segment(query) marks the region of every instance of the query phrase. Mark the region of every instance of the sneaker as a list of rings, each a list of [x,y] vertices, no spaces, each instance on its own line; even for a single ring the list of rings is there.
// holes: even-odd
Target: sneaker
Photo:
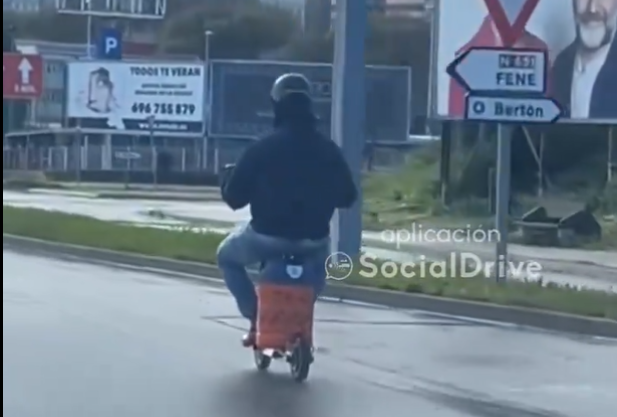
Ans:
[[[247,334],[243,337],[242,342],[243,346],[248,348],[251,347],[255,347],[256,343],[256,330],[253,326],[251,328]]]

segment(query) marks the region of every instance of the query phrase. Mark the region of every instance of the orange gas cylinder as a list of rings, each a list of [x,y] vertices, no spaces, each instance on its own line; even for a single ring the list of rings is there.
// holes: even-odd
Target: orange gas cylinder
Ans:
[[[274,284],[259,284],[256,289],[259,302],[257,324],[257,347],[261,349],[271,349],[284,350],[297,336],[302,336],[306,343],[312,344],[314,305],[314,293],[311,287]]]

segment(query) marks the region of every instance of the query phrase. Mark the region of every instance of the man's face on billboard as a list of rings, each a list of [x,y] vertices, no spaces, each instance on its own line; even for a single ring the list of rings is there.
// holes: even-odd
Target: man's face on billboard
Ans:
[[[617,0],[573,0],[579,40],[585,49],[595,50],[609,43],[616,28],[615,27],[617,19]]]

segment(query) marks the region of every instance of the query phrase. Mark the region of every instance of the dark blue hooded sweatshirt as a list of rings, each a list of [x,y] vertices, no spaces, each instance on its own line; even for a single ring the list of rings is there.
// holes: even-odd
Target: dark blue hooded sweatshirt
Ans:
[[[222,198],[234,211],[250,205],[253,229],[260,234],[293,240],[328,238],[330,231],[330,221],[336,208],[349,208],[359,196],[350,171],[339,147],[331,140],[318,132],[310,98],[302,94],[291,94],[275,104],[274,132],[258,140],[247,149],[229,175],[222,183]]]

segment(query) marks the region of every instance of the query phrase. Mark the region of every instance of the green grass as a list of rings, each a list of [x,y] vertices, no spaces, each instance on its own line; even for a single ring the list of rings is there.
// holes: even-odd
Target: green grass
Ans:
[[[600,241],[596,242],[587,243],[581,247],[584,249],[603,251],[617,251],[617,220],[611,219],[613,220],[604,220],[599,223],[602,225],[602,238]]]
[[[438,145],[417,150],[404,167],[394,173],[371,173],[364,176],[362,185],[363,197],[363,220],[365,228],[372,230],[378,230],[404,228],[408,229],[415,222],[427,225],[435,225],[440,228],[448,227],[455,228],[464,227],[468,225],[486,225],[490,220],[487,200],[473,199],[457,202],[445,210],[439,196],[439,176],[440,150]]]
[[[62,190],[66,189],[60,184],[45,181],[41,181],[33,179],[9,179],[3,181],[3,189],[6,190],[22,191],[26,191],[30,189],[44,189]]]
[[[216,260],[216,249],[224,236],[217,234],[182,232],[112,223],[101,221],[95,219],[56,212],[3,206],[3,232],[11,234],[52,241],[182,260],[213,264]],[[609,318],[617,321],[617,295],[603,292],[529,282],[512,281],[506,284],[498,284],[487,278],[459,278],[455,277],[440,278],[434,274],[422,277],[419,265],[415,267],[416,276],[411,278],[400,276],[389,278],[378,276],[369,278],[360,276],[360,264],[356,261],[356,269],[344,283],[348,285],[355,285],[436,296],[523,307],[530,307],[587,316]],[[382,266],[381,261],[375,261],[378,268]]]
[[[44,180],[28,179],[9,179],[3,181],[3,189],[9,191],[19,191],[24,192],[34,189],[39,189],[87,193],[91,193],[93,197],[103,199],[126,200],[144,200],[167,201],[217,202],[220,201],[220,195],[215,192],[210,192],[198,191],[194,193],[187,193],[143,188],[109,188],[97,188],[85,186],[79,186],[79,184],[69,185]]]
[[[603,228],[603,233],[602,244],[603,248],[613,250],[617,249],[617,182],[614,181],[608,185],[604,191],[603,195],[599,198],[600,210],[604,217],[602,224]]]
[[[414,223],[427,228],[441,229],[470,227],[473,229],[490,228],[494,226],[494,219],[489,213],[487,199],[457,199],[446,210],[441,203],[438,191],[438,183],[439,153],[437,148],[429,147],[417,152],[401,170],[394,173],[369,173],[363,179],[363,193],[364,203],[363,221],[365,229],[375,231],[390,229],[410,229]],[[600,221],[603,228],[602,241],[578,244],[579,249],[604,250],[617,250],[617,181],[614,181],[599,195],[594,198],[598,205],[598,218],[606,217],[611,219]],[[538,204],[537,199],[523,196],[517,196],[520,215]],[[514,232],[510,237],[513,242],[524,243]]]
[[[223,237],[218,234],[201,234],[186,232],[175,232],[161,229],[131,226],[101,221],[87,217],[34,209],[26,209],[3,206],[3,233],[12,234],[63,243],[81,245],[98,248],[172,258],[182,260],[199,261],[209,263],[214,263],[216,250]]]
[[[395,173],[372,173],[365,176],[363,180],[364,215],[365,224],[374,229],[408,226],[411,222],[431,216],[436,205],[434,195],[436,174],[435,170],[437,166],[430,154],[425,157],[421,155],[416,157],[399,172]]]

